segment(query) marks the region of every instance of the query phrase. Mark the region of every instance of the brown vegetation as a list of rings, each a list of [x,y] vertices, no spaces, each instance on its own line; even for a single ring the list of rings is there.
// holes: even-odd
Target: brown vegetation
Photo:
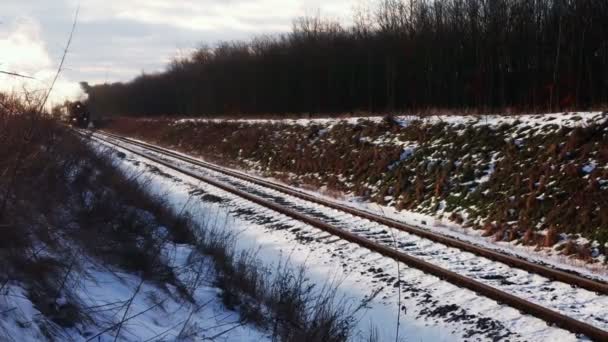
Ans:
[[[171,214],[160,201],[147,195],[141,184],[125,177],[104,157],[96,154],[76,136],[47,117],[38,113],[34,107],[29,107],[16,102],[2,101],[0,108],[0,143],[3,147],[0,157],[0,231],[0,296],[9,283],[22,284],[29,293],[29,297],[41,313],[60,326],[68,327],[88,319],[86,313],[80,311],[78,301],[57,305],[59,297],[74,298],[65,281],[88,259],[141,275],[144,279],[162,284],[174,284],[187,299],[187,291],[161,257],[161,248],[166,241],[193,241],[193,236],[183,220]],[[166,226],[171,236],[162,237],[154,233],[160,225]]]
[[[386,121],[374,122],[362,119],[355,124],[338,121],[330,126],[323,124],[300,125],[283,122],[257,123],[238,121],[175,122],[169,119],[157,120],[118,119],[110,122],[107,128],[117,133],[140,138],[196,155],[227,165],[251,169],[296,185],[317,188],[325,186],[334,191],[349,193],[399,208],[435,214],[440,202],[444,201],[446,210],[456,222],[464,223],[461,214],[467,213],[467,225],[484,226],[485,235],[492,236],[501,231],[500,240],[518,240],[525,244],[538,244],[543,247],[552,246],[560,241],[562,233],[582,236],[600,243],[592,248],[593,254],[604,253],[608,239],[608,212],[605,201],[608,179],[603,153],[606,148],[608,122],[605,113],[594,116],[583,126],[576,128],[554,125],[526,126],[517,121],[494,128],[485,125],[469,126],[439,122],[432,124],[415,121],[404,127]],[[402,157],[402,144],[415,146],[415,151],[409,156]],[[536,232],[546,231],[545,238],[539,239]],[[583,171],[592,162],[596,164],[596,168]]]
[[[0,96],[0,143],[4,148],[0,150],[0,284],[0,297],[12,295],[8,292],[10,285],[17,285],[27,290],[27,297],[44,317],[37,323],[49,341],[56,340],[63,329],[90,324],[95,328],[107,322],[94,322],[91,309],[83,306],[71,285],[76,279],[89,276],[83,265],[97,265],[111,272],[120,271],[138,275],[142,279],[133,296],[134,298],[144,281],[156,284],[170,296],[169,285],[176,289],[185,309],[199,306],[192,295],[206,275],[199,273],[192,282],[183,283],[164,257],[163,248],[168,244],[184,244],[192,246],[191,267],[210,261],[215,267],[216,284],[222,291],[222,298],[227,307],[239,310],[243,318],[239,324],[256,324],[270,332],[278,341],[303,341],[310,340],[345,341],[350,335],[354,321],[352,316],[363,307],[335,299],[336,287],[315,288],[302,271],[296,271],[286,266],[270,272],[250,253],[239,253],[235,250],[233,237],[219,229],[198,224],[188,216],[176,215],[161,199],[148,195],[145,180],[126,176],[116,168],[111,155],[94,150],[85,140],[46,116],[38,113],[35,108]],[[118,339],[128,311],[128,305],[122,319],[99,333],[114,333]],[[7,337],[0,331],[0,339]]]

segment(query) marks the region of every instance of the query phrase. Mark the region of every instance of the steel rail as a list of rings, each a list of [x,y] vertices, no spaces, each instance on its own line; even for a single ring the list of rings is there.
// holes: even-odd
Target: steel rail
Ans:
[[[320,198],[288,187],[234,171],[192,158],[183,155],[161,147],[105,132],[101,133],[116,139],[161,153],[165,154],[177,159],[218,172],[265,187],[273,189],[298,198],[338,210],[388,226],[426,239],[465,251],[530,272],[555,280],[602,294],[608,295],[608,283],[598,281],[543,265],[525,260],[515,256],[509,255],[487,248],[479,246],[454,238],[402,223],[392,219]]]
[[[351,233],[314,218],[284,207],[221,182],[185,169],[158,158],[146,154],[110,140],[94,136],[94,138],[154,162],[177,172],[204,182],[218,188],[292,218],[305,223],[385,256],[393,259],[458,286],[466,288],[488,298],[507,305],[574,333],[582,334],[596,341],[608,341],[608,332],[591,325],[503,291],[422,260],[384,245],[379,244],[356,234]]]

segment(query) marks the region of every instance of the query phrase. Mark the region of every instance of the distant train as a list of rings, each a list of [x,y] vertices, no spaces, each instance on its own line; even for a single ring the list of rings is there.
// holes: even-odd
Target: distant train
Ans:
[[[80,102],[76,102],[71,104],[68,110],[68,116],[69,124],[76,127],[83,128],[88,128],[91,120],[89,112],[84,104]]]

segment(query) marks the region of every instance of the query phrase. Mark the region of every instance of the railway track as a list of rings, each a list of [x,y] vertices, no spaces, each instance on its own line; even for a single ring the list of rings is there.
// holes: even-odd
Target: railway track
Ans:
[[[192,164],[213,170],[217,172],[265,187],[308,201],[312,202],[379,223],[436,242],[481,256],[552,279],[595,292],[608,295],[608,283],[587,278],[571,272],[567,272],[502,253],[486,248],[474,245],[467,242],[409,225],[375,214],[323,199],[288,187],[283,185],[267,181],[239,172],[231,170],[208,163],[156,146],[109,133],[103,132],[107,136],[144,148],[155,151]]]
[[[197,160],[156,146],[107,133],[101,133],[93,135],[97,139],[191,177],[195,178],[255,203],[325,231],[340,238],[357,244],[427,273],[534,316],[565,329],[599,341],[608,341],[606,313],[598,313],[597,320],[590,319],[588,307],[575,307],[582,297],[589,301],[597,300],[608,312],[608,285],[603,283],[503,254],[458,240],[443,236],[376,215],[312,196],[296,190]],[[535,294],[539,288],[554,291],[569,299],[561,306],[551,305],[552,300]],[[387,234],[386,227],[396,229],[402,234],[396,239]],[[517,287],[528,288],[536,287],[536,291],[518,291]],[[570,309],[580,312],[574,317],[568,314]]]

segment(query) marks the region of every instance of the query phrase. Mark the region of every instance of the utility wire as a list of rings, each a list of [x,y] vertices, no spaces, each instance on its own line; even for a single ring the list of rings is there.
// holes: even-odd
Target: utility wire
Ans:
[[[28,76],[20,74],[13,72],[6,71],[0,70],[0,74],[2,74],[19,77],[22,78],[30,79],[35,80],[35,78],[33,77]]]

